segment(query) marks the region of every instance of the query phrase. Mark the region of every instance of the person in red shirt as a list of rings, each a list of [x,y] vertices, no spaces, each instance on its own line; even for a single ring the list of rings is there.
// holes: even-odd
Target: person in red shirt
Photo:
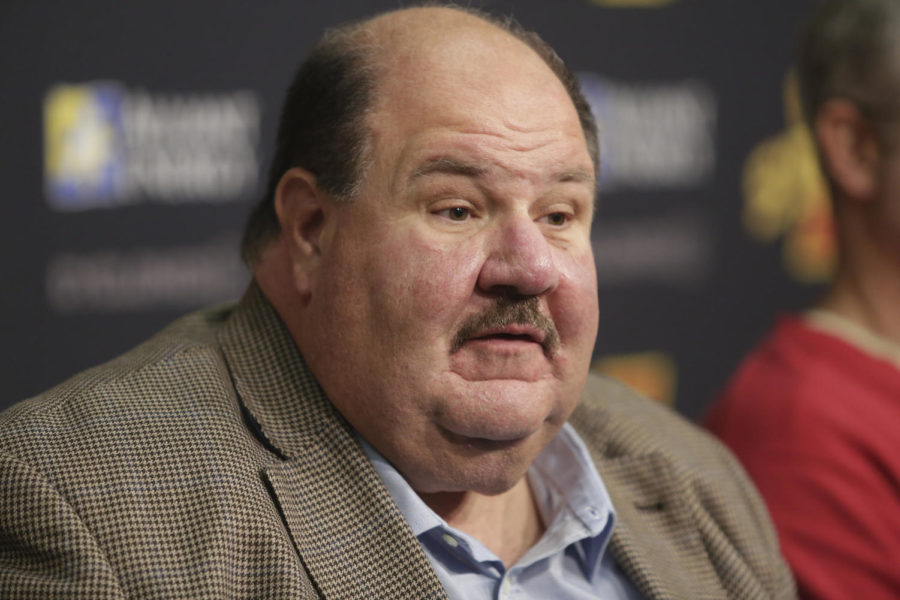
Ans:
[[[820,304],[806,314],[783,317],[764,341],[746,358],[707,417],[706,425],[736,453],[762,493],[778,530],[782,549],[793,570],[802,599],[900,599],[900,3],[896,0],[828,0],[816,11],[801,41],[797,69],[805,112],[832,196],[839,255],[836,276]]]

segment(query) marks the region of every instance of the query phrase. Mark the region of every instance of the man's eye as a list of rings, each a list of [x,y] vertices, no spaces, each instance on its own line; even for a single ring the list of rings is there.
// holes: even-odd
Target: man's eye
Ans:
[[[556,226],[560,226],[564,225],[568,222],[569,218],[568,214],[562,212],[550,213],[546,218],[547,222],[551,225]]]
[[[451,208],[439,211],[438,214],[445,215],[449,219],[453,221],[464,221],[471,217],[470,209],[460,206],[456,206]]]

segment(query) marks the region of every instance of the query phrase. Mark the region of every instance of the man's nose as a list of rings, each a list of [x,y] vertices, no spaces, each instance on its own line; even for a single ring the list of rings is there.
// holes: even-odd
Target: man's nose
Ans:
[[[557,287],[559,280],[559,272],[553,256],[552,248],[540,225],[526,215],[513,217],[496,224],[490,234],[489,252],[478,278],[478,286],[481,291],[492,294],[527,296],[538,296],[550,293]]]

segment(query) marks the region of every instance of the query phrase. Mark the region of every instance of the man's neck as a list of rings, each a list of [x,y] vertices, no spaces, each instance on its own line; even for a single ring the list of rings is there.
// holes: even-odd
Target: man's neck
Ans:
[[[527,477],[523,477],[513,488],[501,494],[489,496],[472,492],[420,494],[421,499],[451,526],[472,536],[480,541],[508,567],[516,563],[543,535],[545,527],[540,517]]]
[[[895,257],[877,246],[873,240],[869,239],[847,247],[833,284],[818,307],[837,313],[878,336],[900,344],[900,266]]]

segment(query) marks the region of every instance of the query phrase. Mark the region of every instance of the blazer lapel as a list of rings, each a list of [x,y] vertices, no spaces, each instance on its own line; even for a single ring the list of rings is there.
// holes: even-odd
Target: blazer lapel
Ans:
[[[349,438],[318,440],[308,444],[306,451],[289,460],[266,468],[264,475],[281,510],[288,530],[309,573],[324,597],[338,599],[407,598],[446,598],[443,588],[402,515],[355,441]]]
[[[597,467],[608,490],[618,517],[610,547],[618,563],[645,598],[657,600],[679,598],[696,599],[725,596],[725,591],[719,587],[715,594],[710,594],[709,581],[716,582],[717,578],[709,563],[701,536],[689,513],[685,497],[665,458],[659,454],[646,455],[597,460]]]
[[[219,339],[248,423],[262,442],[277,458],[261,473],[283,518],[287,530],[313,582],[323,597],[341,600],[383,598],[447,598],[444,589],[400,511],[363,452],[351,427],[331,404],[309,370],[281,320],[254,283],[221,332]]]
[[[721,598],[727,596],[712,565],[698,525],[691,512],[693,499],[687,484],[664,454],[655,450],[653,434],[644,424],[636,426],[633,419],[625,418],[608,409],[610,403],[626,407],[629,400],[616,399],[616,395],[624,394],[624,388],[594,382],[586,391],[570,420],[590,449],[598,471],[610,496],[618,518],[609,547],[617,562],[643,596],[649,600]]]

